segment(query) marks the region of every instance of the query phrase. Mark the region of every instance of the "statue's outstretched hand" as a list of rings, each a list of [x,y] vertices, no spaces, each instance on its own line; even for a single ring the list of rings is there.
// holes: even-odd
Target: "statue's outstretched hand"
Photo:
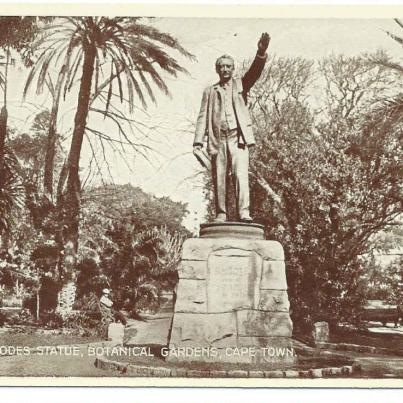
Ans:
[[[269,34],[265,32],[266,33],[262,33],[260,40],[259,38],[258,47],[258,54],[262,56],[264,55],[267,49],[271,39]]]

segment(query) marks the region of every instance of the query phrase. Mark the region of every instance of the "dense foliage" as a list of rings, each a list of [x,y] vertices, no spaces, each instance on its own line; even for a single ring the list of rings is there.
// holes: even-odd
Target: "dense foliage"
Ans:
[[[93,306],[94,296],[100,296],[102,288],[113,288],[115,303],[135,313],[140,308],[158,307],[160,295],[163,290],[173,290],[177,280],[176,268],[179,261],[182,242],[190,234],[181,224],[182,220],[187,212],[185,204],[171,201],[168,197],[157,198],[129,185],[122,186],[106,186],[88,190],[83,197],[83,217],[81,221],[79,254],[82,260],[78,267],[79,273],[77,278],[79,306],[88,304]]]

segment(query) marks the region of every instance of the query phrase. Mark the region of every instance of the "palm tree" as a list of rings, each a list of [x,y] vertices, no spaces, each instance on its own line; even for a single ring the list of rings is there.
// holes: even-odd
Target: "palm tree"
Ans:
[[[6,143],[8,128],[7,94],[9,66],[15,63],[11,53],[12,49],[19,53],[26,64],[29,65],[29,46],[33,38],[36,28],[36,17],[0,17],[0,48],[6,53],[3,57],[4,61],[0,63],[2,70],[0,73],[0,86],[3,93],[3,103],[0,113],[0,235],[2,246],[6,248],[7,236],[10,230],[12,211],[17,206],[21,207],[22,187],[17,172],[17,162],[11,150],[9,150]]]
[[[385,100],[384,104],[379,110],[379,115],[384,119],[388,119],[395,122],[401,120],[403,117],[403,93],[401,93],[396,96],[390,99]],[[403,76],[403,65],[397,62],[392,61],[391,59],[386,56],[381,54],[380,58],[376,56],[370,59],[371,63],[391,70],[395,72],[400,76]],[[401,46],[403,47],[403,37],[399,36],[387,31],[386,34]],[[398,19],[394,19],[397,25],[403,30],[403,22]]]
[[[51,64],[56,65],[62,57],[64,61],[58,76],[58,82],[63,89],[63,96],[72,89],[80,70],[79,90],[73,130],[67,165],[67,184],[63,202],[63,227],[62,240],[64,251],[64,268],[67,273],[73,273],[76,261],[76,255],[78,244],[78,235],[81,188],[79,174],[79,163],[91,100],[104,89],[108,88],[104,109],[107,114],[116,86],[121,103],[126,100],[132,113],[137,99],[143,107],[147,107],[146,93],[152,101],[156,102],[153,85],[168,96],[169,90],[161,74],[163,73],[176,77],[177,73],[187,72],[167,51],[176,51],[180,54],[189,58],[194,58],[171,35],[164,33],[153,27],[142,23],[140,18],[118,17],[114,18],[100,17],[63,17],[44,27],[44,35],[37,41],[36,48],[44,48],[28,78],[27,89],[34,77],[38,76],[37,87],[40,92],[46,82]]]

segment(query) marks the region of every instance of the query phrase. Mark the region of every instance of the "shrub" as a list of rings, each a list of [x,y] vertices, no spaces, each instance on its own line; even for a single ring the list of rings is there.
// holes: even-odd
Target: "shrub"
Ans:
[[[50,312],[45,312],[41,313],[40,318],[39,324],[42,326],[52,329],[58,329],[63,327],[64,325],[64,320],[61,314],[55,312],[49,311]]]
[[[73,311],[64,313],[54,312],[46,312],[41,314],[40,325],[49,329],[61,329],[68,330],[68,333],[83,336],[98,335],[100,323],[101,322],[100,313],[84,311]]]
[[[0,310],[0,325],[1,327],[4,326],[5,323],[7,319],[7,314],[4,312]]]
[[[63,315],[63,327],[68,329],[72,329],[79,334],[83,336],[97,335],[101,335],[100,325],[101,327],[101,321],[100,312],[98,316],[98,314],[93,312],[79,311],[74,311],[67,314]]]
[[[29,309],[23,309],[17,313],[13,314],[9,317],[6,319],[6,323],[11,326],[20,326],[33,325],[34,323],[34,318]]]
[[[98,312],[100,311],[99,304],[99,299],[98,295],[94,292],[89,292],[91,293],[83,295],[77,299],[76,300],[73,306],[74,309],[77,310],[92,312]]]
[[[13,295],[9,295],[11,296],[4,297],[2,303],[3,306],[8,307],[22,307],[23,302],[22,298],[17,297]]]

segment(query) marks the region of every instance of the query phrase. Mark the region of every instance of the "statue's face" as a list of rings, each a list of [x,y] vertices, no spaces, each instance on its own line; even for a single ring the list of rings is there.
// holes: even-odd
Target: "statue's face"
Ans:
[[[233,61],[229,58],[221,58],[216,66],[216,70],[220,78],[220,82],[225,82],[231,79],[234,71],[234,65]]]

